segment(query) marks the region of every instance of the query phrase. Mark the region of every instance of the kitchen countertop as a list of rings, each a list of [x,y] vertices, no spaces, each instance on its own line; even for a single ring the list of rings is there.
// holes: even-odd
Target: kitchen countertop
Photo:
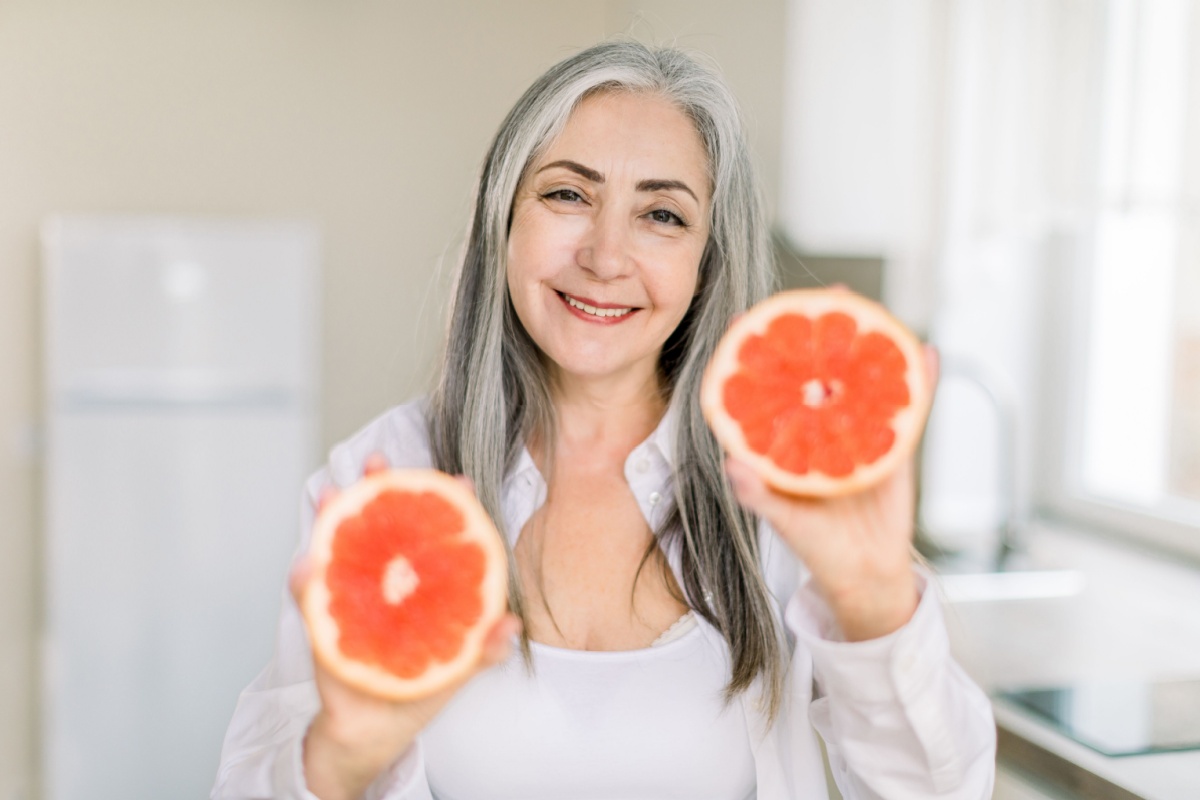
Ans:
[[[1195,800],[1200,794],[1200,751],[1175,752],[1114,758],[1103,755],[1052,730],[1036,717],[1000,699],[994,703],[999,734],[999,759],[1001,764],[1042,779],[1065,798],[1079,798],[1083,800]]]
[[[1034,523],[1027,533],[1029,558],[1035,569],[1077,569],[1083,578],[1082,589],[1071,596],[949,602],[946,617],[958,660],[985,689],[1049,686],[1092,680],[1200,678],[1200,565],[1186,563],[1109,538],[1054,523]],[[1000,760],[1055,784],[1065,797],[1165,800],[1193,800],[1200,796],[1200,750],[1109,758],[1058,733],[1021,708],[999,699],[994,702],[1000,734]]]

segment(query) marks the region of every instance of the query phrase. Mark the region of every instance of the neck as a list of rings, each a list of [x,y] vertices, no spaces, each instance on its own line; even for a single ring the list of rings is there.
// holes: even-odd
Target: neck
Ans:
[[[552,376],[552,396],[557,416],[556,437],[559,451],[583,448],[615,454],[626,454],[647,437],[661,421],[666,409],[666,400],[655,371],[649,374],[600,379],[587,379],[559,374]]]

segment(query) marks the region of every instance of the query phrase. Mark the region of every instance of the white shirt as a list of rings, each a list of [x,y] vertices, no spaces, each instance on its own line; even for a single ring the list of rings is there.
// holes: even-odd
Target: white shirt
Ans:
[[[947,798],[982,800],[991,796],[994,775],[995,729],[989,700],[952,659],[937,594],[922,583],[922,597],[913,618],[901,629],[876,640],[851,643],[840,641],[830,610],[807,585],[807,574],[784,543],[764,524],[759,533],[764,575],[794,642],[783,707],[774,725],[768,729],[753,688],[737,697],[746,720],[759,800],[827,797],[818,733],[824,738],[833,775],[846,800],[889,800]],[[305,787],[302,765],[302,739],[320,704],[312,676],[312,660],[301,616],[286,591],[274,658],[241,695],[227,733],[212,798],[316,800]],[[347,486],[359,478],[367,456],[378,451],[395,467],[430,467],[431,461],[422,402],[393,408],[331,451],[329,464],[307,482],[300,547],[305,550],[317,499],[328,485]],[[665,515],[672,474],[673,411],[628,457],[624,474],[649,526],[657,530]],[[505,534],[513,544],[527,520],[544,501],[547,487],[526,451],[503,484]],[[428,800],[432,798],[420,740],[367,791],[369,800]],[[530,799],[565,797],[552,784]],[[677,558],[668,552],[668,561],[678,570]]]
[[[549,796],[579,800],[754,800],[757,774],[743,704],[723,702],[730,673],[728,648],[719,633],[703,621],[668,643],[630,651],[582,651],[532,643],[533,669],[530,673],[519,654],[472,679],[421,734],[426,775],[433,795],[440,800],[521,800]]]

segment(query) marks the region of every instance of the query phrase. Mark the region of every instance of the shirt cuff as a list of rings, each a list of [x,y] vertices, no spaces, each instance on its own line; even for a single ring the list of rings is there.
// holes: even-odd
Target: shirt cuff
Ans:
[[[949,655],[949,643],[937,594],[932,588],[927,574],[917,569],[917,584],[920,595],[919,604],[912,617],[904,626],[885,636],[870,640],[855,642],[844,641],[831,611],[806,579],[789,602],[784,615],[785,623],[811,654],[815,676],[826,694],[865,704],[881,704],[909,700],[922,692]]]
[[[299,800],[320,800],[308,790],[304,774],[303,761],[303,749],[307,726],[306,724],[285,749],[283,756],[275,763],[275,773],[272,783],[281,798],[295,798]]]
[[[391,796],[403,797],[403,793],[393,794],[410,786],[419,779],[423,756],[419,739],[373,782],[364,794],[362,800],[379,800]],[[274,786],[282,790],[279,797],[300,800],[320,800],[307,787],[303,765],[304,732],[287,748],[285,757],[278,762]]]

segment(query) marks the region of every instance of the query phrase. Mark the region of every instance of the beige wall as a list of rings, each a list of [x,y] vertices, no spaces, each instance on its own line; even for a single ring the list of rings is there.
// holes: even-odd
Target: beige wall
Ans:
[[[610,33],[623,32],[708,52],[724,68],[747,110],[772,202],[776,193],[784,2],[591,2],[587,0],[415,3],[356,0],[212,0],[208,2],[4,0],[0,3],[0,421],[0,800],[35,797],[37,649],[39,607],[38,466],[36,434],[40,412],[37,224],[53,211],[286,216],[314,220],[324,235],[323,442],[338,440],[390,404],[422,390],[440,336],[445,282],[435,277],[440,263],[452,264],[465,222],[472,177],[498,120],[532,78],[557,59]]]
[[[707,55],[726,77],[741,106],[756,157],[768,209],[773,217],[780,191],[779,181],[783,110],[786,19],[789,0],[608,0],[607,33],[632,34],[641,40],[673,45]]]

